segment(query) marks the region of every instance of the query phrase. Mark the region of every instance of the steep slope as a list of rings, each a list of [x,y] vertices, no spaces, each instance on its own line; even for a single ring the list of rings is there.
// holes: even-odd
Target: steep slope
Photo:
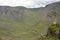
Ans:
[[[32,8],[18,7],[14,7],[4,6],[0,6],[0,39],[5,40],[37,40],[39,34],[41,33],[46,34],[46,33],[48,26],[49,23],[53,21],[51,20],[55,19],[53,17],[54,15],[49,15],[52,13],[53,14],[54,12],[57,13],[59,16],[60,12],[60,5],[59,7],[60,2],[56,2],[58,3],[54,3],[50,4],[43,8],[44,7],[40,8]],[[51,17],[50,18],[50,16],[51,16]],[[52,11],[53,11],[53,12],[52,12]]]
[[[47,15],[48,19],[48,21],[52,22],[53,20],[54,22],[54,17],[58,23],[59,22],[60,25],[60,17],[59,19],[60,15],[60,2],[55,2],[57,3],[53,3],[46,6],[46,8],[48,11]]]

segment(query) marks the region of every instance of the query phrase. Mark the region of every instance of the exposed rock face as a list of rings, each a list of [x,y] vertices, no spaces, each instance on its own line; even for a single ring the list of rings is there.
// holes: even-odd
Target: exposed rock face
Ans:
[[[51,13],[53,12],[51,11],[53,11],[59,14],[60,16],[60,2],[56,2],[58,3],[54,3],[50,4],[43,8],[44,7],[40,8],[31,8],[19,7],[14,7],[4,6],[0,6],[0,18],[6,18],[19,19],[17,20],[24,18],[22,19],[26,19],[27,17],[27,19],[32,15],[36,15],[39,20],[43,21],[47,21],[47,18],[50,23],[53,18],[53,15],[49,17],[47,15]],[[41,17],[42,17],[42,18],[41,19]]]
[[[46,6],[48,10],[47,16],[49,21],[51,22],[55,20],[53,19],[57,19],[58,24],[60,24],[60,17],[59,19],[60,15],[60,4],[59,6],[60,2],[58,2],[56,3],[50,4]]]

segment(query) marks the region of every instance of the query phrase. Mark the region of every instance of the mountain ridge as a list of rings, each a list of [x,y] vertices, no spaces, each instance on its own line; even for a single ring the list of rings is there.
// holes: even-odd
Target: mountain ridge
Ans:
[[[27,18],[29,14],[33,13],[32,14],[34,15],[39,14],[40,14],[40,17],[45,16],[45,17],[42,18],[46,18],[47,14],[53,10],[54,11],[59,10],[60,6],[59,7],[60,2],[57,2],[55,3],[50,4],[45,7],[37,8],[28,8],[21,6],[16,7],[4,6],[0,6],[0,12],[1,16],[3,16],[7,18],[7,17],[11,18],[10,17],[14,19],[15,18],[16,18],[20,19],[21,15],[27,16]],[[32,13],[30,13],[30,12],[31,12]],[[39,15],[37,15],[37,16],[38,16]],[[42,15],[43,16],[41,16],[41,15]]]
[[[55,21],[54,19],[56,16],[56,14],[60,15],[60,5],[59,6],[60,2],[58,3],[56,3],[50,4],[45,7],[39,8],[32,8],[18,7],[12,7],[6,6],[8,7],[4,6],[0,6],[0,39],[3,40],[37,40],[38,37],[40,40],[40,33],[45,34],[47,33],[47,30],[49,26],[51,23],[51,22]],[[57,20],[60,24],[60,16],[58,17],[57,15],[57,18],[59,18],[59,20]]]

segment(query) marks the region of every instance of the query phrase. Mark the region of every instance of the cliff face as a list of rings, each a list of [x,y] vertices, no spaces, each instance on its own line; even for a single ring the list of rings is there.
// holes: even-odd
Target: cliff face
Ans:
[[[59,13],[60,13],[59,10],[60,12],[60,2],[56,2],[58,3],[54,3],[50,4],[43,8],[44,7],[40,8],[31,8],[19,7],[14,7],[4,6],[0,6],[0,20],[3,16],[3,18],[11,18],[16,19],[20,19],[24,18],[22,19],[26,18],[31,17],[31,14],[33,16],[34,15],[38,17],[38,19],[43,20],[47,19],[46,15],[47,17],[47,13],[48,14],[52,12],[53,11]],[[35,16],[35,18],[36,18],[36,17]]]

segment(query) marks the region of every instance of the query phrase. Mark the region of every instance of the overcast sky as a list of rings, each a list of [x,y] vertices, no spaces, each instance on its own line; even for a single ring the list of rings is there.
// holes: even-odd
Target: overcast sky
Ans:
[[[24,6],[29,8],[30,6],[30,8],[37,7],[42,7],[46,5],[51,3],[60,1],[60,0],[0,0],[0,5],[3,6],[5,5],[8,6],[6,5],[11,6]]]

